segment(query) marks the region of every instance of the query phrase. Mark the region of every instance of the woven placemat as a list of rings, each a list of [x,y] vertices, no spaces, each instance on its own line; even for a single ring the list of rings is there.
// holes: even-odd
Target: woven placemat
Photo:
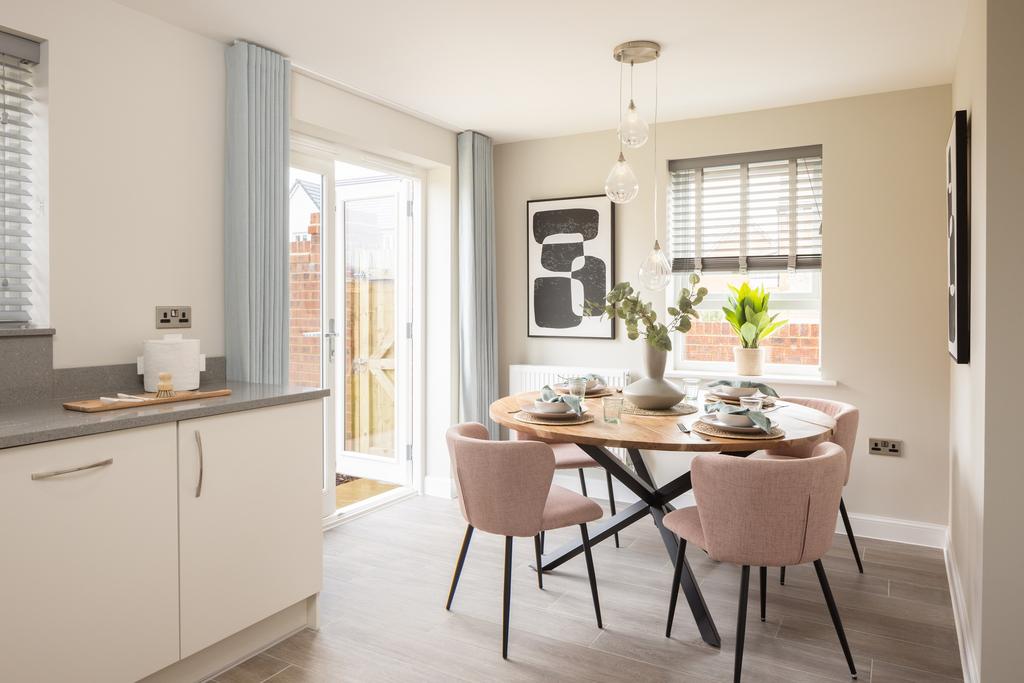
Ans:
[[[624,401],[622,411],[625,414],[640,416],[680,416],[692,414],[697,412],[697,407],[685,403],[680,403],[670,408],[657,410],[640,408],[628,401]]]
[[[513,415],[515,420],[528,424],[551,426],[567,426],[584,424],[589,423],[594,421],[594,415],[590,411],[575,419],[544,419],[535,417],[527,413],[521,411]]]
[[[784,430],[777,426],[773,426],[769,434],[759,433],[739,433],[728,431],[707,423],[702,420],[698,420],[689,428],[693,431],[703,435],[716,438],[727,439],[756,440],[777,440],[783,438],[785,434]]]

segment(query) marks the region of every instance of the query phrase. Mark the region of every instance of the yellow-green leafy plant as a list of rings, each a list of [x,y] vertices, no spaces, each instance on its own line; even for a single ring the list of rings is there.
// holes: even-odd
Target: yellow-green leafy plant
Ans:
[[[743,282],[739,288],[729,285],[732,294],[729,296],[728,305],[722,308],[727,320],[739,338],[743,348],[758,348],[759,343],[788,322],[787,320],[777,321],[778,314],[770,315],[768,311],[770,294],[763,287],[751,288],[747,282]]]

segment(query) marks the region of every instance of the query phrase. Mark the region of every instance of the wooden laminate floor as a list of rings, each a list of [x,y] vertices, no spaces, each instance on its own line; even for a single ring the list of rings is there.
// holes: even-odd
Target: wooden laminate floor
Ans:
[[[538,590],[532,569],[533,549],[531,539],[516,539],[509,661],[500,657],[501,596],[503,539],[476,532],[451,613],[443,607],[464,527],[456,502],[422,497],[404,501],[326,532],[321,631],[303,631],[216,678],[218,682],[399,681],[731,681],[740,569],[711,561],[700,551],[687,553],[723,639],[720,651],[703,643],[681,596],[671,640],[663,637],[672,566],[651,520],[644,520],[621,534],[622,548],[607,540],[594,549],[605,629],[597,630],[582,556],[545,575],[545,590]],[[961,680],[961,669],[943,557],[939,550],[864,539],[859,542],[867,574],[858,574],[846,538],[840,535],[824,561],[862,681],[877,683]],[[811,565],[788,568],[786,586],[778,585],[778,570],[769,570],[767,622],[760,622],[757,572],[752,570],[743,680],[750,682],[850,681],[849,675]],[[547,534],[551,549],[579,532],[564,530]]]

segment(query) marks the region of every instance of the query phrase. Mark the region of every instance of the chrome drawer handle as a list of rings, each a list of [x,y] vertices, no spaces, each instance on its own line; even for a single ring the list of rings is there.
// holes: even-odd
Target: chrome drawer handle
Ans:
[[[202,490],[204,467],[204,459],[203,446],[200,432],[197,429],[194,434],[198,449],[199,467],[199,473],[195,493],[196,498],[200,497]]]
[[[31,480],[42,480],[59,476],[92,469],[108,466],[113,464],[113,458],[109,458],[95,463],[58,470],[34,473],[31,474]]]

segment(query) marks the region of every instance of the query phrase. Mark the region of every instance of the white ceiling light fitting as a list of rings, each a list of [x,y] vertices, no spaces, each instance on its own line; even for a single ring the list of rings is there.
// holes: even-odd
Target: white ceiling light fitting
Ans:
[[[635,199],[639,192],[639,184],[635,174],[624,156],[624,147],[639,148],[645,144],[649,135],[649,127],[639,114],[634,101],[634,68],[636,64],[642,64],[656,60],[660,54],[660,44],[650,41],[630,41],[616,46],[613,51],[613,57],[620,65],[619,94],[617,104],[619,119],[617,134],[620,150],[619,156],[605,182],[605,192],[614,203],[625,204]],[[622,93],[623,71],[627,63],[630,68],[630,97],[625,116],[622,111]]]

